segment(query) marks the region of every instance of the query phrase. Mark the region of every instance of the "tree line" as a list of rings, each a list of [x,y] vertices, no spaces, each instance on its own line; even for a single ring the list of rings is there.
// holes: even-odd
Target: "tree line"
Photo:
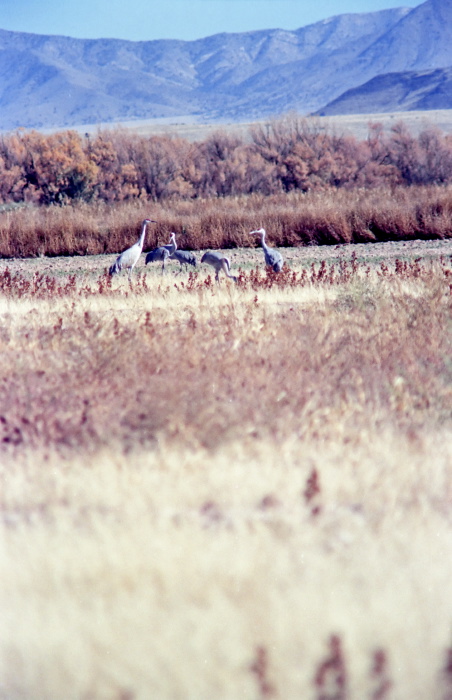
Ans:
[[[103,201],[108,203],[135,200],[191,199],[236,196],[251,194],[272,195],[294,191],[305,192],[335,188],[371,188],[378,186],[440,185],[452,183],[452,136],[428,127],[415,137],[401,121],[386,132],[379,123],[369,124],[367,139],[361,141],[350,135],[337,135],[322,127],[318,120],[290,116],[252,127],[246,136],[240,138],[221,129],[201,141],[193,143],[180,137],[136,135],[120,128],[104,129],[91,136],[68,130],[46,135],[36,131],[20,130],[0,136],[0,204],[25,202],[40,205]]]

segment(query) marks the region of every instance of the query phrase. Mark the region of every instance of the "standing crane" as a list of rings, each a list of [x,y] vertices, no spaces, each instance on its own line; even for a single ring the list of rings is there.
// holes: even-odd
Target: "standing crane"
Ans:
[[[215,278],[218,284],[220,284],[219,275],[220,271],[223,271],[226,276],[234,280],[236,283],[238,278],[230,274],[230,260],[226,257],[222,256],[221,253],[208,251],[203,255],[201,259],[201,263],[205,263],[211,265],[215,270]]]
[[[272,268],[274,272],[280,272],[283,266],[284,262],[282,255],[277,250],[266,245],[265,240],[266,232],[264,228],[250,232],[249,236],[250,235],[255,234],[261,235],[261,239],[262,247],[264,251],[265,263]]]
[[[170,251],[170,260],[179,260],[181,271],[183,266],[184,265],[191,265],[196,267],[197,263],[195,255],[191,252],[177,248],[173,250],[173,244],[171,243],[164,246],[166,248]]]
[[[129,269],[129,280],[131,279],[131,275],[134,267],[138,261],[142,251],[144,242],[147,224],[152,223],[156,223],[158,222],[148,219],[143,219],[141,233],[139,240],[132,246],[121,253],[117,258],[114,264],[109,269],[109,274],[112,275],[120,272],[124,268]]]
[[[147,253],[145,260],[146,265],[151,262],[162,261],[162,276],[165,268],[165,261],[169,258],[174,254],[177,249],[177,245],[175,237],[176,235],[173,231],[170,236],[171,242],[169,245],[160,246]]]
[[[171,252],[172,248],[172,242],[168,245],[164,246],[170,250],[170,259],[174,259],[179,261],[180,265],[180,270],[182,270],[183,265],[191,265],[196,267],[197,263],[195,255],[191,252],[177,248]]]

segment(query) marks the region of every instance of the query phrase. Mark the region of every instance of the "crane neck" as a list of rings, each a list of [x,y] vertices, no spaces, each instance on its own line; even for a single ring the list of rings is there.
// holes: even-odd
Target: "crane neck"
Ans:
[[[147,221],[144,221],[142,225],[141,236],[140,234],[139,244],[141,248],[143,247],[146,231]]]

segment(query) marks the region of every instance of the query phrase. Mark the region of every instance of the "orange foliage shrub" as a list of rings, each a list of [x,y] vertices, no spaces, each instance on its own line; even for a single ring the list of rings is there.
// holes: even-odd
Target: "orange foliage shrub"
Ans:
[[[402,122],[386,133],[380,124],[370,124],[368,139],[360,142],[352,136],[338,136],[325,130],[318,121],[291,115],[251,129],[248,138],[243,139],[220,130],[201,142],[191,143],[183,139],[166,136],[147,137],[129,133],[123,129],[100,130],[94,137],[80,135],[72,130],[44,136],[36,131],[5,134],[0,141],[0,202],[31,202],[39,204],[61,204],[75,200],[107,202],[142,199],[160,200],[171,198],[186,199],[233,196],[255,193],[267,195],[282,192],[401,185],[446,184],[452,182],[452,138],[435,129],[425,129],[418,137],[412,136]]]
[[[0,148],[0,152],[3,164],[0,180],[0,189],[4,201],[26,201],[41,204],[62,204],[67,201],[81,199],[87,200],[93,197],[93,187],[98,170],[97,166],[89,156],[77,132],[67,131],[45,136],[35,131],[19,132],[9,137],[3,137]]]

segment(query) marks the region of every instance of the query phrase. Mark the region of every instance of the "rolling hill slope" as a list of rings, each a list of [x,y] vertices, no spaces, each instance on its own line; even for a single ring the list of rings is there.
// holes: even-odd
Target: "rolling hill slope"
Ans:
[[[437,110],[452,109],[452,68],[439,68],[434,70],[418,71],[410,71],[380,75],[372,79],[363,85],[348,91],[321,109],[318,114],[323,116],[353,114],[366,114],[371,111],[384,113],[389,112],[418,110]]]

